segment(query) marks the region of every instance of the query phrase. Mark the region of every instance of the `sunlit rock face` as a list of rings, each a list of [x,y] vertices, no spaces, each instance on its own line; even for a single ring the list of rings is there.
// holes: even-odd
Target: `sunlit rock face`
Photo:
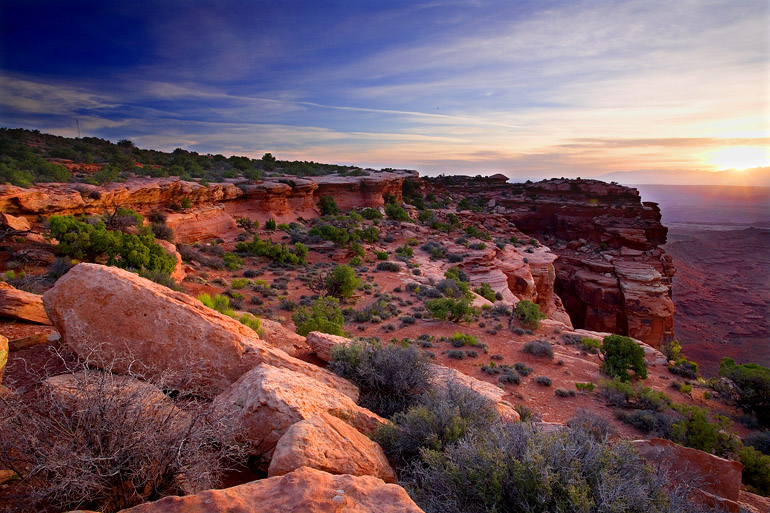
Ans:
[[[486,210],[503,217],[521,231],[534,237],[558,257],[552,264],[556,275],[551,279],[546,268],[540,273],[542,288],[550,281],[575,327],[629,335],[655,347],[673,338],[673,307],[671,285],[675,270],[671,257],[659,246],[666,242],[667,228],[661,224],[661,213],[656,203],[642,202],[637,189],[592,180],[553,179],[535,183],[508,183],[500,178],[443,177],[439,179],[426,179],[430,188],[482,200]],[[537,269],[537,258],[530,257],[529,269]]]

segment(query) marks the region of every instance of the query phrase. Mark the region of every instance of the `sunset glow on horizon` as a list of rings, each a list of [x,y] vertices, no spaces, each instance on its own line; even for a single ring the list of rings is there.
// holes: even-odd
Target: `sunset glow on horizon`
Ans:
[[[329,2],[163,1],[127,3],[41,0],[22,3],[0,0],[0,92],[0,126],[29,128],[66,136],[94,136],[112,140],[129,139],[140,147],[171,151],[178,147],[203,153],[260,157],[268,151],[280,159],[414,169],[424,175],[503,173],[516,180],[563,176],[602,177],[628,183],[654,179],[706,184],[718,170],[770,167],[770,8],[765,0],[678,2],[658,1],[481,0],[472,2]],[[748,181],[770,182],[770,169],[742,174]]]

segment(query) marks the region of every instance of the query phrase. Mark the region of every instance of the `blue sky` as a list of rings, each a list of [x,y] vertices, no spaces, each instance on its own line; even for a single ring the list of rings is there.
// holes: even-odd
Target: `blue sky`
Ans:
[[[0,126],[32,128],[67,136],[77,135],[75,119],[79,120],[83,135],[132,140],[141,147],[169,150],[180,147],[201,152],[259,156],[268,151],[282,159],[297,159],[377,167],[407,167],[425,174],[502,172],[517,179],[557,176],[596,176],[612,172],[644,170],[673,174],[770,165],[770,10],[765,0],[705,1],[432,1],[265,2],[223,1],[0,1]]]

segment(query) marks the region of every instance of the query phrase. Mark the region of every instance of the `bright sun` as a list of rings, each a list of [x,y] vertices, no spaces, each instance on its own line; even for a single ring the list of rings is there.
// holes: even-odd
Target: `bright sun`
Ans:
[[[743,169],[767,166],[770,165],[770,148],[759,147],[755,146],[730,146],[711,151],[703,155],[705,161],[714,167],[720,169]]]

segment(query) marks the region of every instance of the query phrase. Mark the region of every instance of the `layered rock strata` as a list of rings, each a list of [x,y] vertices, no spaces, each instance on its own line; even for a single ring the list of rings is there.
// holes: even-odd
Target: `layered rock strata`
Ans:
[[[500,178],[446,177],[428,180],[433,188],[443,188],[453,194],[482,199],[487,211],[500,215],[524,232],[535,237],[559,257],[553,264],[555,271],[554,289],[562,301],[575,327],[629,335],[656,347],[673,338],[673,306],[671,287],[675,269],[671,258],[660,246],[666,242],[667,228],[661,224],[660,210],[656,203],[642,202],[636,189],[594,180],[551,179],[536,183],[508,183]]]

